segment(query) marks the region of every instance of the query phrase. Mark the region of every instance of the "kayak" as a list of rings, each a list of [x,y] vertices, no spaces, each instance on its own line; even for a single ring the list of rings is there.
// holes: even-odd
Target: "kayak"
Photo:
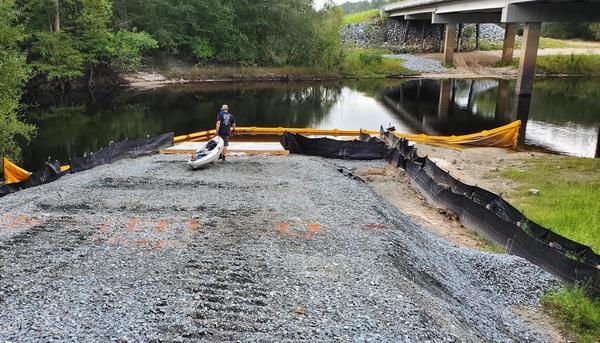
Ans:
[[[194,153],[188,161],[188,165],[193,169],[196,169],[211,163],[217,160],[222,153],[224,149],[224,142],[222,138],[217,136],[210,140],[201,148]]]

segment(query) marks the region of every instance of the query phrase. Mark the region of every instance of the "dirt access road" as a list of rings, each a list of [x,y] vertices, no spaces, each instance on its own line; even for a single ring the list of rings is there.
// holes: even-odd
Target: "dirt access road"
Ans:
[[[66,176],[59,181],[0,199],[0,341],[235,341],[323,341],[490,342],[543,342],[549,340],[512,313],[513,305],[536,304],[540,295],[557,281],[551,276],[520,258],[485,253],[450,245],[422,228],[363,183],[346,177],[337,171],[340,163],[348,168],[381,168],[386,162],[350,162],[298,156],[276,157],[232,157],[230,161],[199,172],[190,172],[183,163],[185,157],[161,155],[122,161],[79,174]]]

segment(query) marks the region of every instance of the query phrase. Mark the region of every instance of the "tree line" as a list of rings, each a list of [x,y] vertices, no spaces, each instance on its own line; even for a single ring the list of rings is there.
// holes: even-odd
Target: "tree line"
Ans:
[[[34,70],[52,80],[61,81],[86,75],[92,80],[96,71],[108,68],[127,71],[134,70],[140,66],[143,55],[159,54],[176,57],[196,63],[216,63],[232,65],[262,65],[327,66],[336,64],[339,46],[338,29],[342,14],[331,5],[318,12],[312,7],[312,0],[77,0],[16,0],[16,10],[27,34],[24,44]]]
[[[581,39],[596,40],[600,40],[600,23],[580,22],[559,22],[555,23],[544,23],[542,29],[542,36],[561,39],[572,39],[576,38]]]
[[[341,45],[339,32],[343,19],[342,10],[330,3],[320,10],[315,9],[311,0],[0,0],[0,108],[0,155],[18,155],[18,147],[14,140],[16,135],[28,140],[35,131],[32,126],[24,124],[18,117],[22,88],[29,82],[54,91],[66,92],[74,80],[85,80],[90,90],[94,88],[99,75],[139,69],[145,57],[159,56],[180,59],[197,64],[219,64],[245,66],[317,66],[321,68],[334,68],[342,63]]]

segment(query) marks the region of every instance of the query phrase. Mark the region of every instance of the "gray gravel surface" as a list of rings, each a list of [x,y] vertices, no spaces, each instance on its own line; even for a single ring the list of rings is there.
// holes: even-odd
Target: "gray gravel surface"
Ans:
[[[489,254],[453,247],[424,231],[363,183],[345,177],[335,169],[337,164],[350,168],[380,166],[385,162],[347,162],[308,157],[233,157],[208,169],[192,172],[185,167],[185,157],[160,155],[115,163],[0,199],[0,341],[275,341],[318,341],[473,342],[546,341],[545,337],[515,317],[510,310],[513,304],[537,304],[540,295],[557,282],[551,275],[517,257]]]
[[[384,55],[384,57],[390,58],[394,58],[403,60],[403,65],[407,68],[414,71],[422,73],[429,73],[444,72],[449,71],[439,61],[410,54],[391,54],[389,55]]]

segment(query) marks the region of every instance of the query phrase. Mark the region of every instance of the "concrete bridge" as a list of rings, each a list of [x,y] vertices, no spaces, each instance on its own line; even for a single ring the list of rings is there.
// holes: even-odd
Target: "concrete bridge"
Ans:
[[[524,23],[524,31],[516,90],[517,98],[516,113],[528,112],[529,102],[528,98],[532,92],[541,27],[542,22],[563,22],[574,21],[578,22],[593,21],[600,21],[600,0],[585,0],[581,1],[567,0],[407,0],[385,6],[383,10],[390,16],[407,20],[431,21],[431,23],[445,25],[444,56],[446,64],[452,65],[457,33],[457,25],[469,23],[505,23],[506,31],[503,47],[502,63],[508,66],[512,63],[517,24]]]

